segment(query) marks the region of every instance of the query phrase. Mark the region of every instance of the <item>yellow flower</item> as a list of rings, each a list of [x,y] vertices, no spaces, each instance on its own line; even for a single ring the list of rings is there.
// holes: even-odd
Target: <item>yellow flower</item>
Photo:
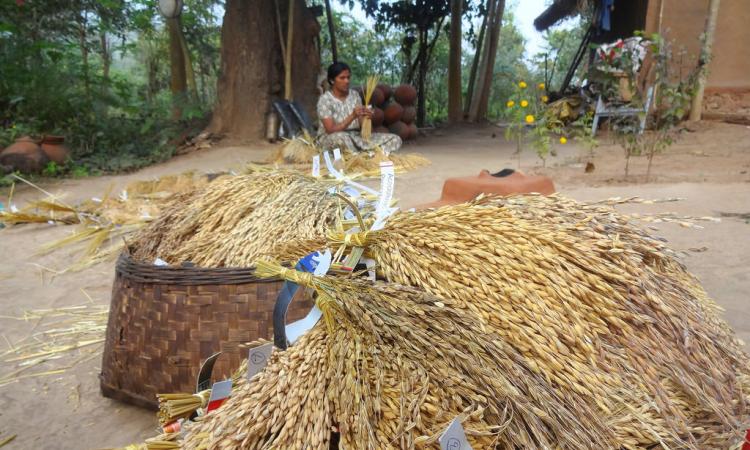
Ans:
[[[522,108],[523,106],[524,108],[528,106],[528,101],[524,100],[522,100],[520,104]]]
[[[548,96],[545,95],[541,97],[542,102],[547,103],[549,99]]]
[[[524,81],[520,81],[522,82],[519,82],[518,86],[521,88],[526,88],[527,86],[527,85]]]
[[[514,106],[515,104],[516,103],[512,100],[509,100],[506,104],[507,107],[510,108]]]
[[[535,119],[533,115],[527,115],[525,118],[526,123],[530,124],[534,123]]]
[[[538,85],[538,89],[542,90],[546,87],[544,83],[539,83]]]
[[[567,138],[563,136],[561,138],[560,136],[559,142],[562,144],[566,144],[567,142]]]

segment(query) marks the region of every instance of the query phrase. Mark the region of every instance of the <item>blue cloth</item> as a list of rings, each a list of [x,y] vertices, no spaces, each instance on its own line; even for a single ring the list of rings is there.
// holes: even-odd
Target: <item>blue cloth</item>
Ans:
[[[611,12],[614,5],[614,0],[601,0],[602,7],[601,11],[600,20],[600,28],[607,31],[611,31]]]

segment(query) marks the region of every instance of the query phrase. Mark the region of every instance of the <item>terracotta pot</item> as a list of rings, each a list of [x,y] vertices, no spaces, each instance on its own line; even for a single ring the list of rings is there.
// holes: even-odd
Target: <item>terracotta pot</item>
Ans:
[[[41,142],[41,148],[50,160],[58,164],[64,164],[69,156],[69,149],[64,144],[64,136],[45,136]]]
[[[384,122],[387,126],[395,123],[401,120],[403,112],[403,108],[400,104],[395,102],[391,102],[384,110]]]
[[[382,106],[385,100],[385,97],[383,93],[380,89],[376,87],[373,91],[371,98],[370,104],[374,106]]]
[[[377,107],[373,107],[372,124],[374,128],[378,127],[382,125],[384,120],[384,111],[381,109]]]
[[[418,136],[418,128],[416,124],[412,123],[407,125],[409,133],[407,139],[408,140],[412,140],[417,138]]]
[[[417,113],[416,108],[413,106],[408,106],[403,108],[403,114],[401,120],[407,124],[411,124],[415,121]]]
[[[402,84],[396,88],[394,95],[395,100],[399,103],[404,106],[410,106],[414,104],[416,100],[417,96],[417,91],[412,85]]]
[[[381,90],[384,95],[384,99],[383,102],[385,102],[389,100],[393,94],[393,91],[391,87],[386,84],[377,84],[377,88]]]
[[[35,139],[25,136],[18,139],[0,153],[0,165],[7,166],[24,173],[34,173],[41,172],[50,160]]]
[[[404,123],[400,121],[397,121],[389,126],[389,131],[394,134],[398,135],[402,140],[406,140],[409,136],[410,131],[409,126]]]

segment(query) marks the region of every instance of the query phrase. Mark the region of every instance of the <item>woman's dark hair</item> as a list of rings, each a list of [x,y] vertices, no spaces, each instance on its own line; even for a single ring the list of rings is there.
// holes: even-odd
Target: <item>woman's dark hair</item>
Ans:
[[[328,67],[327,76],[328,82],[332,85],[335,78],[339,75],[345,70],[351,73],[351,69],[346,63],[340,62],[335,62]]]

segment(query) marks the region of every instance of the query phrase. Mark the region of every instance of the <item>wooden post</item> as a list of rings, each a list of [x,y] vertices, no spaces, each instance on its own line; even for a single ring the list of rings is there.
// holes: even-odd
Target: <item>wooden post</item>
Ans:
[[[294,14],[294,8],[295,0],[289,0],[289,6],[287,28],[287,36],[285,68],[285,100],[292,100],[293,96],[292,83],[292,57],[294,21],[293,22]]]
[[[451,19],[448,82],[448,118],[450,123],[456,123],[460,122],[462,117],[461,96],[461,52],[462,34],[461,30],[462,10],[462,4],[463,0],[451,0]]]
[[[327,17],[328,26],[329,34],[331,42],[332,62],[334,63],[338,61],[337,46],[335,34],[335,28],[334,21],[330,4],[330,0],[325,0],[326,13]]]
[[[718,15],[720,0],[710,0],[703,42],[699,62],[699,71],[695,95],[693,96],[689,119],[692,121],[697,121],[701,119],[702,113],[704,92],[708,73],[708,67],[712,58],[712,48]]]

